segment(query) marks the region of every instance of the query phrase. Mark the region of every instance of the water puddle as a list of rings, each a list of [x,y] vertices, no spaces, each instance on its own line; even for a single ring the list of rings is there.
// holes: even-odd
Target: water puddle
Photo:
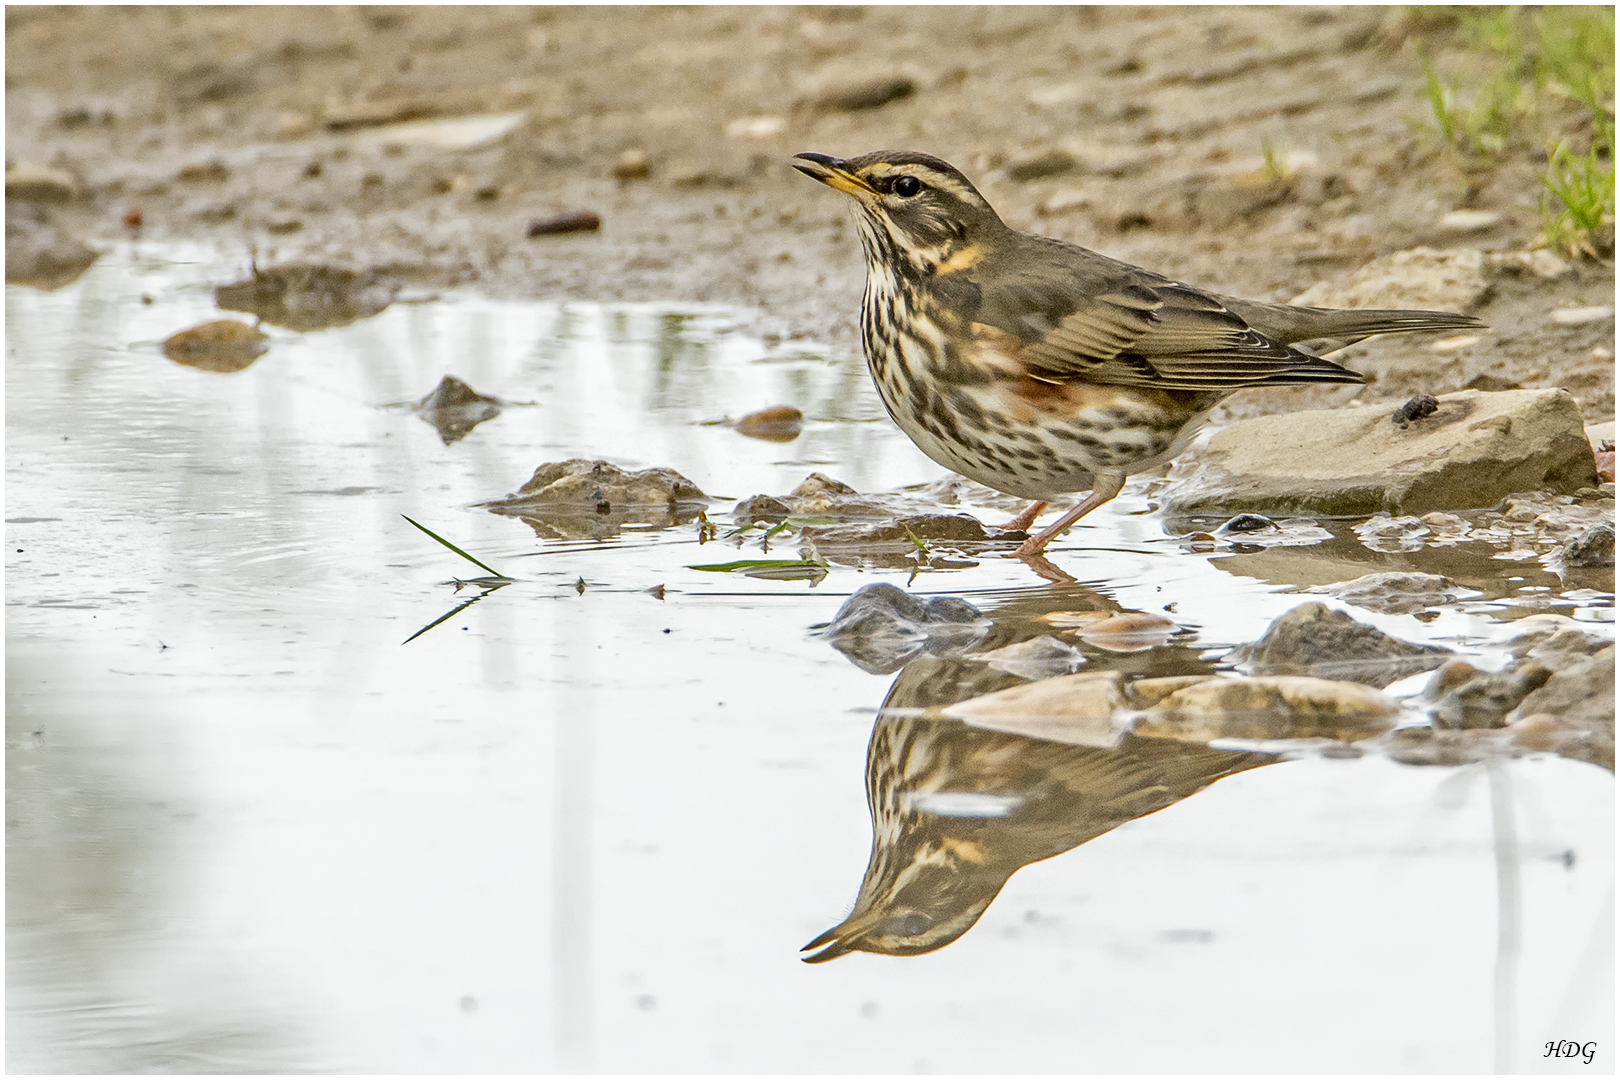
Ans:
[[[1567,756],[1490,752],[1427,768],[1402,734],[1424,725],[1429,666],[1386,687],[1394,711],[1363,732],[1337,721],[1297,738],[1238,728],[1193,737],[1161,703],[1231,667],[1275,619],[1308,600],[1494,672],[1527,615],[1556,615],[1612,640],[1613,571],[1558,567],[1545,540],[1510,515],[1447,523],[1164,521],[1154,480],[1139,480],[1051,549],[1072,584],[1049,585],[959,513],[994,526],[1017,506],[947,479],[888,422],[859,362],[808,341],[760,341],[728,310],[427,296],[368,275],[296,274],[320,299],[211,249],[132,247],[107,254],[66,289],[7,288],[8,1066],[36,1072],[973,1071],[1560,1071],[1576,1066],[1541,1054],[1549,1040],[1594,1040],[1612,1056],[1613,773]],[[1052,723],[993,708],[996,693],[1061,675],[1118,696],[1096,725]],[[907,590],[919,619],[835,623],[851,594],[876,583]],[[1448,585],[1386,593],[1336,589],[1370,573],[1444,576]],[[258,312],[260,334],[217,329],[166,348],[175,333]],[[598,485],[589,503],[546,503],[552,484]]]

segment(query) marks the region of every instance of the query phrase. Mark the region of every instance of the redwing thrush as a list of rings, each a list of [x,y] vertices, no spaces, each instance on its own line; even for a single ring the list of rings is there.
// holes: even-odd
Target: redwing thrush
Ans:
[[[1023,681],[973,662],[926,657],[907,664],[891,687],[868,746],[867,790],[873,835],[871,854],[854,909],[846,919],[805,945],[805,962],[824,962],[855,951],[907,956],[929,952],[951,943],[972,927],[1017,869],[1077,847],[1121,825],[1185,799],[1225,776],[1278,761],[1275,755],[1219,750],[1167,740],[1124,736],[1118,749],[1092,749],[969,727],[958,722],[907,715],[922,706],[946,704]]]
[[[1009,527],[1028,530],[1046,503],[1065,493],[1090,490],[1084,499],[1018,549],[1019,556],[1035,556],[1082,516],[1118,494],[1127,475],[1153,468],[1184,450],[1214,404],[1241,388],[1307,383],[1363,383],[1365,377],[1295,346],[1310,343],[1332,350],[1379,333],[1480,327],[1470,316],[1428,311],[1338,310],[1270,304],[1219,296],[1066,242],[1013,231],[958,169],[922,153],[881,151],[846,160],[813,153],[797,154],[796,169],[851,196],[869,268],[861,319],[865,355],[880,396],[893,419],[926,455],[955,472],[1008,494],[1035,500]]]

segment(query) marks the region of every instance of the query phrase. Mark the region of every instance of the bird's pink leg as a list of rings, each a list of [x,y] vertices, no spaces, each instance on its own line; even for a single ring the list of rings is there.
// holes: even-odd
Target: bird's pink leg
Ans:
[[[1067,530],[1084,515],[1117,496],[1122,489],[1125,478],[1123,473],[1111,476],[1096,476],[1092,490],[1086,497],[1046,529],[1024,541],[1015,553],[1019,557],[1039,556],[1048,543]]]
[[[1040,501],[1033,502],[1011,521],[1001,527],[1003,531],[1027,532],[1048,503]]]

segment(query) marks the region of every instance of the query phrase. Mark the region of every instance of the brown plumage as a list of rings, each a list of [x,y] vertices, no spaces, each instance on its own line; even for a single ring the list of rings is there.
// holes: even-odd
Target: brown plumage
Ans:
[[[913,956],[943,947],[968,932],[1013,874],[1024,866],[1068,851],[1124,824],[1185,799],[1219,779],[1278,760],[1274,755],[1215,749],[1168,740],[1124,736],[1117,749],[1083,748],[906,714],[1000,689],[1024,681],[972,661],[925,658],[912,661],[897,675],[875,725],[867,752],[867,791],[873,834],[870,858],[853,911],[848,917],[804,946],[806,962],[819,963],[856,951]]]
[[[1156,467],[1183,450],[1215,403],[1241,388],[1309,383],[1362,383],[1364,377],[1310,351],[1336,349],[1375,334],[1480,327],[1472,316],[1428,311],[1337,310],[1269,304],[1224,297],[1065,242],[1009,229],[963,174],[942,160],[921,153],[884,151],[846,160],[800,153],[796,169],[851,196],[869,268],[861,322],[868,366],[890,415],[925,454],[946,467],[1000,491],[1036,501],[1012,525],[1027,529],[1046,503],[1068,492],[1091,493],[1046,530],[1024,542],[1018,554],[1033,557],[1081,516],[1117,495],[1127,475]]]

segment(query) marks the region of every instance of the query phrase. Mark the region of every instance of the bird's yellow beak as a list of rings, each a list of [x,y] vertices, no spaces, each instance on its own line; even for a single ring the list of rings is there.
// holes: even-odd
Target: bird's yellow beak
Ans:
[[[808,176],[845,193],[857,197],[877,195],[876,191],[862,179],[848,169],[846,160],[815,153],[802,153],[795,155],[794,168]],[[800,160],[811,164],[797,164]]]

